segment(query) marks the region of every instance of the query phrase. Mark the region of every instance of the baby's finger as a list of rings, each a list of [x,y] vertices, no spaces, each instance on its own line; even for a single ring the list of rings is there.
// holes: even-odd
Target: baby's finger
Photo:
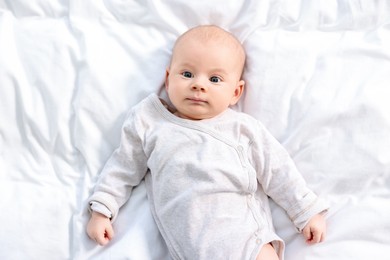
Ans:
[[[311,242],[314,243],[319,243],[321,241],[321,237],[322,233],[315,229],[311,232],[313,233],[312,237],[313,237]]]
[[[325,241],[326,233],[326,231],[323,231],[321,235],[321,238],[319,242],[321,242]]]
[[[97,236],[93,239],[100,245],[103,246],[107,244],[109,240],[106,239],[104,235],[102,236]]]
[[[105,237],[108,241],[112,239],[114,235],[114,231],[112,226],[108,226],[110,227],[107,227],[105,234]]]
[[[308,242],[311,241],[312,237],[312,234],[310,228],[304,228],[302,234],[303,232],[303,235]]]

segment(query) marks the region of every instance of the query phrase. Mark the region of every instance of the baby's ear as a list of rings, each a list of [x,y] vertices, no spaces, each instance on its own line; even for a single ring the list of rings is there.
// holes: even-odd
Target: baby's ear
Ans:
[[[239,100],[244,90],[245,82],[244,80],[240,80],[237,84],[237,85],[232,98],[231,101],[230,105],[235,105]]]
[[[165,82],[165,86],[166,90],[168,90],[169,84],[169,76],[170,70],[169,72],[170,68],[168,66],[166,69]]]

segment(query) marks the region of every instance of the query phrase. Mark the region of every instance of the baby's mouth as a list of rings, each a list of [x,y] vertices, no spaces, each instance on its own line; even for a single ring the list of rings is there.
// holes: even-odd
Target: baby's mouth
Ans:
[[[189,97],[191,98],[187,98],[187,100],[197,103],[207,103],[207,101],[203,99],[195,97]]]

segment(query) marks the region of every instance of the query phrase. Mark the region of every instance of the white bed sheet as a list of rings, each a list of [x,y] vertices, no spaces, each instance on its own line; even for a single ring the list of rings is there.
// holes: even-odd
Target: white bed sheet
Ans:
[[[0,224],[0,259],[171,259],[151,217],[143,184],[136,188],[130,200],[122,209],[115,224],[116,237],[108,247],[98,247],[86,237],[85,228],[88,217],[85,207],[86,201],[105,161],[118,144],[121,124],[127,110],[151,92],[161,93],[172,45],[177,36],[189,28],[201,24],[216,24],[233,32],[244,44],[248,57],[245,78],[247,85],[246,93],[236,109],[244,111],[261,120],[288,150],[310,186],[331,204],[328,216],[328,233],[326,242],[313,246],[305,245],[303,237],[296,232],[284,212],[276,205],[272,205],[275,226],[278,233],[287,243],[286,260],[318,259],[347,260],[385,259],[390,252],[390,1],[349,1],[345,0],[309,1],[302,0],[282,1],[187,1],[183,0],[157,1],[86,0],[82,1],[0,0]]]

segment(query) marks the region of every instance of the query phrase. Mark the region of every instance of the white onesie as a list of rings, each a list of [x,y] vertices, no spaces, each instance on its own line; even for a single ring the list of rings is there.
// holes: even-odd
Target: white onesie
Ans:
[[[179,118],[167,110],[156,95],[152,94],[141,102],[130,111],[123,125],[120,147],[116,150],[106,164],[90,200],[104,205],[111,211],[114,221],[120,207],[126,202],[130,195],[133,187],[139,184],[144,177],[153,215],[173,259],[192,259],[196,260],[223,259],[255,259],[264,244],[272,242],[280,258],[283,258],[284,244],[274,231],[267,195],[284,208],[298,230],[302,230],[310,218],[327,208],[307,186],[285,149],[270,135],[260,122],[246,114],[229,109],[215,118],[196,121]]]

